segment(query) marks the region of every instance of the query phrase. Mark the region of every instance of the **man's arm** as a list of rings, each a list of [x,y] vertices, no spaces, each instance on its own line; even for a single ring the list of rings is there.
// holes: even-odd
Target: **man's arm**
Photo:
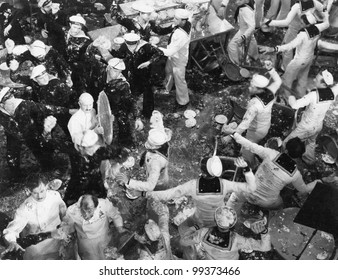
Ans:
[[[164,48],[160,48],[160,50],[162,50],[165,56],[169,56],[168,57],[172,56],[178,52],[190,39],[188,35],[184,34],[183,31],[179,30],[176,30],[169,45],[168,45],[166,49]]]
[[[149,168],[147,181],[142,181],[131,179],[130,180],[126,187],[129,189],[140,191],[151,191],[155,188],[159,178],[162,169],[165,165],[166,163],[166,159],[165,159],[161,156],[156,155],[156,157],[151,159],[149,165],[146,167]]]
[[[277,72],[273,67],[272,69],[268,71],[269,74],[273,81],[267,88],[273,93],[275,94],[280,87],[282,83],[282,80]]]
[[[114,221],[113,222],[117,230],[120,232],[120,231],[123,227],[123,220],[119,211],[116,207],[113,206],[112,202],[111,202],[107,199],[105,199],[104,202],[104,208],[107,215],[110,221]]]
[[[16,210],[15,215],[13,221],[10,222],[7,227],[3,232],[3,236],[5,240],[9,243],[16,243],[17,238],[19,238],[19,235],[26,226],[28,222],[28,217],[29,213],[27,213],[27,211],[26,204],[23,204]]]
[[[292,50],[299,46],[308,35],[307,36],[306,32],[300,32],[295,39],[288,43],[283,45],[277,46],[275,48],[276,51],[279,52],[284,52]]]
[[[264,159],[268,157],[270,155],[278,152],[272,149],[264,147],[255,143],[254,143],[237,133],[235,133],[234,132],[233,137],[237,143],[241,145],[244,148],[259,156],[260,158]]]
[[[297,170],[295,175],[294,176],[294,180],[293,178],[292,185],[302,194],[311,193],[311,192],[314,188],[318,181],[318,180],[313,181],[306,185],[299,170]]]
[[[256,116],[257,114],[257,109],[255,103],[255,102],[253,99],[249,101],[246,112],[244,115],[243,119],[236,129],[234,130],[238,133],[241,134],[249,128],[251,123]]]
[[[154,191],[148,192],[146,196],[153,199],[158,200],[167,201],[171,199],[174,199],[179,198],[183,196],[191,194],[193,190],[196,186],[196,180],[192,180],[178,186],[177,187],[162,191]]]
[[[316,95],[317,95],[316,91],[311,91],[313,92],[310,92],[303,97],[297,100],[296,100],[295,96],[291,95],[288,99],[288,102],[292,109],[296,109],[296,110],[303,107],[308,106],[311,102],[316,100]]]
[[[268,25],[268,26],[283,27],[288,27],[291,22],[297,14],[300,8],[298,3],[297,3],[292,6],[290,11],[285,19],[281,20],[272,20]]]

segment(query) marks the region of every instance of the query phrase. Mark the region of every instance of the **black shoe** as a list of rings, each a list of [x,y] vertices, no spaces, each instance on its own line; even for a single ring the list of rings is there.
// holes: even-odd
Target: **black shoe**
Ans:
[[[188,104],[183,105],[179,104],[176,102],[175,101],[174,111],[176,112],[181,111],[185,111],[188,107],[190,102],[186,103]]]

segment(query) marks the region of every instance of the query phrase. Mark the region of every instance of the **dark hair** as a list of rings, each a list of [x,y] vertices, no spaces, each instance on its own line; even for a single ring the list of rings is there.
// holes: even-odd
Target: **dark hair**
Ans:
[[[92,200],[94,204],[95,209],[97,207],[99,202],[97,197],[93,195],[87,194],[85,195],[83,195],[83,196],[80,203],[80,208],[85,207],[85,209],[88,205],[89,200]]]
[[[46,175],[39,173],[32,173],[34,174],[30,174],[26,179],[26,183],[25,187],[31,191],[39,186],[40,183],[42,183],[45,185],[47,185],[49,181]]]
[[[305,150],[305,146],[304,142],[301,141],[299,137],[296,137],[291,139],[286,143],[286,147],[288,155],[293,158],[299,158],[304,154]]]

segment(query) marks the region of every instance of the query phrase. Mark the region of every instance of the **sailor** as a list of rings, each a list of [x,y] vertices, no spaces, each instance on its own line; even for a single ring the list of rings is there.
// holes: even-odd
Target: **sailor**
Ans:
[[[126,66],[127,77],[126,77],[130,84],[132,94],[136,97],[143,93],[143,109],[142,113],[146,118],[150,118],[153,110],[154,110],[154,93],[152,87],[150,76],[150,65],[156,61],[158,61],[163,54],[159,49],[147,42],[142,40],[138,34],[132,33],[128,33],[123,36],[125,41],[118,50],[111,50],[112,56],[123,59]]]
[[[237,221],[237,214],[231,207],[221,206],[214,211],[214,217],[216,226],[210,228],[208,227],[199,227],[199,225],[193,225],[181,236],[180,243],[183,247],[184,255],[185,259],[227,260],[239,260],[239,250],[248,250],[267,251],[271,250],[270,234],[264,222],[257,222],[252,225],[251,230],[255,233],[260,235],[261,239],[257,240],[252,238],[245,238],[232,230]]]
[[[314,164],[316,159],[315,156],[316,138],[321,131],[323,126],[323,122],[327,112],[330,107],[335,101],[338,94],[338,85],[334,84],[334,80],[332,75],[329,71],[325,70],[318,73],[314,80],[315,82],[315,88],[308,93],[302,98],[297,100],[294,96],[289,96],[289,104],[294,109],[305,107],[305,109],[302,114],[301,121],[297,124],[295,129],[288,135],[284,141],[286,144],[291,138],[298,137],[306,143],[306,151],[303,155],[302,158],[306,163],[310,165]]]
[[[264,65],[273,81],[271,84],[269,79],[262,75],[256,74],[252,77],[249,88],[251,98],[247,106],[247,109],[243,119],[236,129],[230,130],[230,134],[235,132],[242,134],[246,129],[246,138],[252,142],[257,143],[264,138],[267,134],[271,125],[271,115],[272,109],[275,99],[275,95],[282,82],[278,74],[272,66],[272,61],[265,61]],[[242,154],[245,159],[253,169],[256,167],[254,156],[250,151],[243,149]],[[221,139],[225,143],[231,139],[229,135]]]
[[[305,151],[305,144],[297,137],[290,140],[286,143],[286,149],[283,153],[270,148],[264,147],[250,141],[242,136],[238,133],[234,133],[233,137],[237,143],[241,144],[244,148],[259,156],[263,161],[259,166],[255,174],[255,181],[257,188],[254,192],[250,193],[238,192],[233,192],[230,197],[226,205],[236,210],[238,214],[244,202],[246,201],[266,209],[280,209],[283,205],[283,201],[280,195],[280,192],[286,185],[291,184],[301,193],[307,194],[314,188],[316,181],[310,183],[306,185],[298,168],[295,160],[301,157]]]
[[[193,215],[187,218],[179,227],[179,231],[181,235],[186,229],[195,224],[199,225],[199,227],[210,227],[215,225],[214,212],[217,207],[224,206],[224,200],[227,195],[232,192],[241,192],[241,191],[250,193],[254,191],[256,187],[254,179],[254,175],[243,158],[237,158],[234,163],[238,167],[244,168],[244,175],[247,182],[235,182],[220,178],[223,171],[221,159],[217,156],[206,158],[201,159],[201,166],[202,174],[199,178],[191,180],[174,188],[163,191],[151,191],[146,193],[147,198],[150,198],[156,200],[166,201],[184,196],[191,196],[196,206],[196,209]]]

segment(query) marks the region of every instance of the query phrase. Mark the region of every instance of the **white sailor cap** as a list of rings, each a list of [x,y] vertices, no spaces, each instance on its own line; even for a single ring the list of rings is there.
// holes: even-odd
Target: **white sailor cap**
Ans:
[[[251,85],[256,87],[259,88],[263,88],[267,87],[269,83],[269,79],[262,75],[256,74],[254,74],[251,80]]]
[[[175,9],[175,18],[182,19],[187,19],[189,18],[191,14],[188,10],[184,9]]]
[[[128,33],[124,35],[123,38],[124,39],[126,44],[132,45],[137,43],[140,39],[140,36],[138,34],[132,33]]]
[[[326,84],[329,86],[333,85],[334,81],[333,75],[327,70],[323,70],[325,71],[321,71],[323,72],[321,73]]]
[[[45,43],[39,40],[35,40],[29,47],[30,53],[35,57],[37,57],[41,55],[45,55],[46,53],[46,47]]]
[[[39,65],[35,67],[34,67],[31,73],[31,74],[30,78],[33,79],[45,73],[46,73],[46,69],[44,65]]]
[[[38,7],[41,8],[46,6],[51,3],[52,3],[52,0],[39,0],[38,3]]]
[[[125,64],[122,59],[117,58],[113,58],[108,61],[108,66],[109,66],[115,69],[120,70],[125,70]]]
[[[83,25],[84,26],[86,26],[86,22],[84,18],[79,14],[73,16],[72,15],[69,19],[71,23],[79,23]]]
[[[93,45],[95,47],[99,47],[103,49],[108,50],[111,48],[111,41],[106,37],[102,35],[100,36],[94,40]]]

